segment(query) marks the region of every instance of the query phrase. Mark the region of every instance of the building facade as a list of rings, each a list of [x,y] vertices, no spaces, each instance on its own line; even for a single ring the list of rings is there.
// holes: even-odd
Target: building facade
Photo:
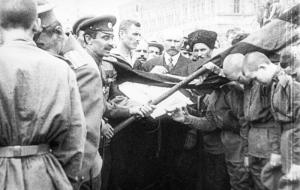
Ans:
[[[147,39],[156,38],[160,38],[166,32],[173,30],[180,32],[183,36],[196,29],[207,29],[216,31],[219,35],[222,38],[228,29],[238,27],[247,32],[252,32],[258,29],[259,25],[257,21],[257,16],[265,0],[133,0],[119,7],[119,17],[121,18],[138,19],[142,24],[143,34]],[[290,5],[295,4],[296,0],[283,0],[285,5]]]

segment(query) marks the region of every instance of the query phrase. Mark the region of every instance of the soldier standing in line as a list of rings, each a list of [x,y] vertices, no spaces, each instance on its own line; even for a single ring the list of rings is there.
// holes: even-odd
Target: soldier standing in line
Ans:
[[[244,75],[242,71],[243,63],[236,64],[235,65],[233,61],[232,64],[223,65],[224,73],[230,80],[235,80],[239,82],[244,85],[244,114],[245,120],[249,123],[241,128],[241,136],[243,140],[244,163],[245,167],[249,168],[255,189],[262,190],[266,189],[262,183],[260,177],[262,169],[265,166],[269,159],[275,159],[278,157],[274,154],[270,154],[273,152],[279,152],[279,147],[277,141],[278,133],[279,129],[277,128],[272,115],[270,107],[270,95],[271,87],[262,85],[256,82],[257,81],[252,81]],[[242,56],[244,55],[238,54],[233,54],[236,56]]]
[[[32,39],[34,34],[38,29],[37,11],[36,2],[32,0],[0,0],[0,26],[3,33],[4,44],[0,48],[0,57],[1,73],[0,78],[1,98],[0,109],[1,119],[0,158],[1,162],[0,171],[0,189],[14,190],[18,189],[73,190],[69,180],[76,181],[81,168],[86,134],[86,126],[75,75],[68,65],[44,51],[36,47]]]
[[[300,92],[300,84],[284,72],[280,66],[272,63],[264,54],[257,52],[246,54],[243,69],[245,76],[262,84],[271,86],[271,110],[276,122],[276,127],[279,131],[274,141],[273,146],[279,147],[279,152],[277,149],[272,151],[269,163],[268,163],[273,169],[281,165],[281,174],[277,181],[273,181],[275,184],[268,184],[269,189],[299,189],[300,173],[300,129],[299,124]]]
[[[38,8],[40,9],[39,18],[41,19],[42,29],[35,37],[35,41],[40,48],[45,50],[64,61],[64,64],[68,64],[72,68],[76,75],[79,90],[81,98],[81,105],[82,105],[87,126],[87,137],[84,149],[84,155],[83,164],[77,181],[73,183],[73,188],[76,190],[98,190],[101,185],[101,177],[102,159],[98,152],[100,140],[101,121],[104,110],[104,98],[102,88],[102,82],[100,74],[96,64],[92,58],[88,55],[75,38],[71,35],[67,36],[62,29],[62,25],[56,18],[53,11],[53,7],[48,1],[42,0],[38,2]]]

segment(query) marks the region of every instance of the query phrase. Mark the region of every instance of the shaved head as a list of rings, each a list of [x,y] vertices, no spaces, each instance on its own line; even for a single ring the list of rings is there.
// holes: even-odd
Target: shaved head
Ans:
[[[253,72],[258,70],[259,66],[259,65],[264,64],[270,64],[271,62],[267,56],[262,53],[258,52],[253,52],[246,54],[245,57],[243,64],[243,71],[246,72]]]
[[[234,54],[231,54],[227,56],[224,60],[223,65],[223,70],[225,75],[228,76],[232,75],[236,75],[240,72],[242,71],[244,57],[246,57],[242,54],[238,53]]]
[[[244,55],[239,53],[234,53],[236,54],[231,54],[227,56],[224,60],[223,65],[223,71],[225,75],[229,80],[236,81],[243,84],[247,84],[251,81],[243,75],[242,70],[243,66],[243,62],[245,57]]]
[[[270,84],[272,82],[272,78],[280,71],[280,67],[279,66],[272,63],[267,56],[259,52],[251,52],[253,53],[246,54],[243,64],[243,74],[248,78],[251,80],[254,80],[266,85],[266,84]]]

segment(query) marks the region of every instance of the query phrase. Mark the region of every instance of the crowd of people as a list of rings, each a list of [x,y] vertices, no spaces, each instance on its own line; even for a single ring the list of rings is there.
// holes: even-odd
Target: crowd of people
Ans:
[[[227,55],[219,66],[209,61],[213,57],[218,35],[218,32],[201,29],[193,31],[185,37],[175,32],[165,34],[162,43],[157,40],[149,41],[141,37],[142,23],[135,20],[121,20],[117,31],[119,42],[114,44],[114,30],[117,19],[112,15],[82,17],[74,23],[72,31],[64,31],[53,10],[54,6],[46,0],[0,0],[0,132],[0,190],[30,190],[34,189],[55,190],[182,190],[300,190],[300,128],[299,124],[300,112],[300,53],[297,42],[279,53],[280,59],[275,61],[262,52],[254,51],[245,54],[235,53]],[[174,107],[166,110],[167,114],[155,119],[150,116],[157,107],[150,103],[142,104],[126,96],[119,88],[121,71],[114,63],[121,63],[125,67],[140,73],[153,73],[157,75],[179,76],[183,78],[191,75],[201,67],[207,71],[199,77],[203,80],[210,75],[220,76],[226,79],[227,83],[209,88],[188,90],[193,104],[185,107]],[[234,47],[250,35],[236,28],[228,30],[226,37]],[[132,116],[136,119],[121,131],[115,130],[119,123]],[[277,13],[275,7],[268,18]],[[268,24],[271,18],[262,25]]]

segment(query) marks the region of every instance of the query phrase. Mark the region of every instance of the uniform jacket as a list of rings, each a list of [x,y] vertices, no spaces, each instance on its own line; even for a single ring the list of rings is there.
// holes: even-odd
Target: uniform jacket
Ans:
[[[243,114],[243,93],[240,87],[233,84],[228,84],[216,90],[211,94],[207,98],[205,102],[207,105],[206,117],[200,117],[188,116],[190,121],[194,128],[197,128],[204,131],[213,131],[215,135],[208,134],[204,136],[204,140],[206,141],[207,151],[216,154],[222,153],[225,149],[226,160],[233,162],[240,162],[242,159],[241,153],[242,149],[242,140],[239,134],[240,127],[244,123]],[[216,129],[221,129],[221,133],[219,130]]]
[[[213,123],[216,127],[221,129],[221,140],[225,148],[225,152],[226,160],[232,162],[242,162],[242,140],[240,136],[240,131],[241,125],[245,124],[243,114],[243,93],[242,88],[234,84],[228,84],[216,90],[210,95],[209,102],[208,111],[207,115],[211,115]]]
[[[270,153],[275,151],[278,152],[280,148],[274,142],[278,141],[278,129],[275,124],[274,119],[271,112],[271,86],[264,86],[254,81],[251,85],[246,85],[244,92],[244,109],[245,119],[248,124],[244,126],[241,130],[241,135],[243,139],[243,149],[245,154],[249,154],[256,157],[264,158],[268,158],[270,155]]]
[[[113,66],[112,64],[105,60],[100,60],[92,51],[88,50],[88,52],[93,58],[97,64],[99,70],[101,74],[102,80],[102,87],[104,95],[104,103],[105,107],[104,112],[104,117],[108,118],[109,119],[115,119],[126,118],[130,116],[128,107],[127,106],[128,101],[129,103],[129,99],[119,90],[117,82],[117,72]]]
[[[87,137],[85,145],[84,154],[83,164],[82,169],[79,176],[79,181],[85,181],[95,177],[100,174],[101,169],[102,165],[102,160],[98,152],[100,140],[101,119],[103,115],[104,109],[104,97],[102,89],[102,81],[100,73],[96,64],[94,60],[90,56],[89,59],[85,56],[89,56],[86,52],[83,54],[78,51],[71,51],[64,55],[68,60],[68,62],[73,69],[76,75],[79,90],[81,98],[81,102],[85,117],[87,126]]]
[[[37,48],[33,41],[18,40],[7,43],[0,47],[0,62],[1,66],[0,83],[1,96],[0,107],[1,129],[0,146],[33,145],[46,144],[50,145],[52,152],[38,156],[25,157],[19,158],[0,158],[0,189],[14,190],[12,189],[25,190],[34,189],[55,190],[59,189],[64,190],[72,188],[66,176],[74,179],[81,167],[85,140],[86,136],[86,129],[84,116],[80,101],[80,96],[75,76],[73,72],[66,63]]]
[[[169,72],[169,74],[181,76],[187,76],[189,75],[188,71],[188,67],[187,65],[191,63],[191,61],[183,56],[181,55],[180,55],[176,64]],[[166,65],[164,55],[162,55],[160,56],[149,60],[144,64],[143,65],[141,70],[143,70],[147,72],[149,72],[157,65],[163,66],[167,68],[168,68]]]
[[[281,130],[281,141],[280,146],[282,158],[283,172],[286,173],[289,169],[291,163],[295,164],[300,165],[300,83],[292,79],[292,77],[282,72],[274,78],[272,86],[271,97],[271,109],[275,119]],[[278,139],[279,141],[280,135]]]

